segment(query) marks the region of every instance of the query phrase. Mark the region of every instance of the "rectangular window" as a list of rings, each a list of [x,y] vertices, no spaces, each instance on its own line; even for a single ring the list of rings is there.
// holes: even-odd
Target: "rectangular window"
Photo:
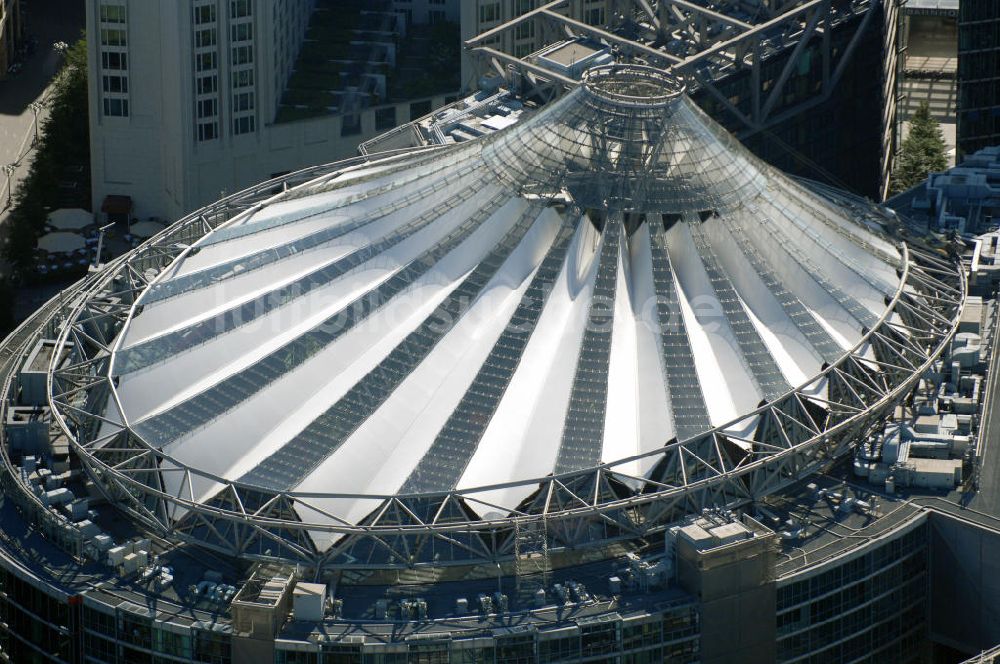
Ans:
[[[203,29],[195,31],[195,48],[201,48],[215,46],[217,43],[217,31],[214,27],[207,29]]]
[[[102,52],[102,68],[108,70],[127,70],[127,57],[125,53],[109,52]]]
[[[218,113],[217,99],[213,98],[207,99],[196,101],[198,119],[215,117]]]
[[[198,95],[211,94],[217,92],[218,86],[218,80],[216,76],[212,75],[213,76],[201,76],[197,78],[196,90]]]
[[[217,67],[217,54],[214,52],[203,53],[197,54],[195,59],[197,72],[215,70]]]
[[[242,117],[234,118],[233,123],[233,133],[236,135],[251,133],[255,130],[255,120],[253,116],[244,116]]]
[[[99,11],[100,17],[100,21],[104,23],[125,23],[126,21],[125,7],[123,5],[107,4],[102,4]]]
[[[254,109],[254,92],[247,92],[233,95],[233,113],[252,110]]]
[[[123,117],[128,117],[128,100],[113,98],[106,98],[103,100],[104,116]]]
[[[108,76],[106,75],[102,77],[103,81],[103,91],[111,93],[128,93],[128,79],[124,76]]]
[[[254,84],[254,71],[251,69],[246,69],[233,72],[232,77],[232,88],[252,87]]]
[[[500,16],[500,6],[498,2],[489,2],[480,6],[479,17],[480,23],[487,23],[499,20]]]
[[[216,122],[198,123],[198,138],[199,142],[209,141],[218,138],[218,127]]]
[[[216,9],[215,5],[202,5],[200,6],[195,6],[193,10],[194,12],[194,23],[198,25],[216,22]]]
[[[253,62],[253,47],[249,45],[244,46],[239,46],[232,48],[232,60],[231,64],[234,66],[245,64],[249,64]]]
[[[252,23],[243,22],[231,26],[231,36],[233,42],[248,41],[252,39]]]
[[[231,0],[230,7],[231,10],[230,15],[231,18],[237,18],[250,16],[252,11],[251,0]]]
[[[444,11],[436,10],[432,10],[428,12],[429,22],[431,24],[442,23],[446,21],[446,15]]]
[[[126,46],[126,31],[123,29],[113,29],[103,28],[101,31],[101,44],[104,46]]]
[[[535,35],[535,27],[533,19],[527,19],[515,27],[515,38],[520,40],[533,38]]]

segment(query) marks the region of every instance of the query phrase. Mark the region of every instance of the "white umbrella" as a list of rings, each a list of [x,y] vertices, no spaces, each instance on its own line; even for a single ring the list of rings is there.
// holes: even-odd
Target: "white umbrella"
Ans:
[[[48,253],[69,253],[85,247],[85,241],[83,237],[75,233],[67,232],[51,232],[38,239],[38,247]]]
[[[140,238],[146,238],[151,237],[163,229],[164,225],[160,223],[151,221],[142,221],[131,225],[130,232],[133,236]]]
[[[93,224],[94,220],[93,214],[81,208],[65,208],[53,211],[48,218],[48,223],[58,230],[78,230]]]

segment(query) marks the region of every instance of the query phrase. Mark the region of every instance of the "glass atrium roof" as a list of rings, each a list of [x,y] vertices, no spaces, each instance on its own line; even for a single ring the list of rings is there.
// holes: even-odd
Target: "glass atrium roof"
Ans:
[[[699,110],[675,83],[655,71],[634,67],[591,70],[585,84],[517,126],[460,146],[352,167],[284,193],[206,235],[156,279],[117,340],[112,368],[119,402],[132,430],[176,460],[218,477],[274,490],[337,494],[314,501],[336,517],[356,524],[369,509],[350,495],[435,492],[543,477],[642,454],[736,419],[807,381],[855,345],[882,314],[899,284],[897,248],[850,208],[839,205],[761,163]],[[527,498],[531,485],[496,487],[497,505]],[[198,500],[209,501],[220,487],[204,477],[190,490]],[[648,456],[629,467],[636,477],[650,472]]]

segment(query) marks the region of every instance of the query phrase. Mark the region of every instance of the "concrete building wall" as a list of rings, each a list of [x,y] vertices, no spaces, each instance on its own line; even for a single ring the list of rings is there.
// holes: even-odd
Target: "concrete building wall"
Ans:
[[[773,662],[775,657],[775,625],[774,534],[761,536],[706,551],[696,551],[684,542],[678,541],[677,556],[679,585],[701,601],[701,663],[710,664],[738,661],[748,664]]]

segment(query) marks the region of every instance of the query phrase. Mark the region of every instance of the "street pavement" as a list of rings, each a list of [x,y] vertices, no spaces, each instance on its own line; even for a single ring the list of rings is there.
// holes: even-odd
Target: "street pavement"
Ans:
[[[12,183],[15,191],[19,180],[26,175],[31,157],[30,150],[34,133],[35,114],[30,105],[35,101],[43,98],[62,61],[61,56],[52,45],[56,42],[72,43],[81,36],[85,23],[84,4],[78,0],[34,0],[24,3],[26,33],[37,38],[36,51],[24,61],[23,68],[18,74],[0,82],[0,165],[18,163]],[[0,226],[5,219],[8,183],[5,174],[0,173]],[[44,119],[44,109],[38,120]]]

